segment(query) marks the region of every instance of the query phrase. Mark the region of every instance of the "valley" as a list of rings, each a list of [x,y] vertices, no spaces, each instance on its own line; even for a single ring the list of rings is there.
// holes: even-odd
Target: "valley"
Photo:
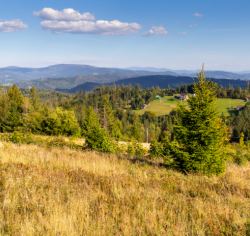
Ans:
[[[27,1],[12,0],[1,2],[0,13],[0,227],[0,236],[250,236],[250,29],[250,1],[168,0],[153,1],[81,0],[31,0]]]

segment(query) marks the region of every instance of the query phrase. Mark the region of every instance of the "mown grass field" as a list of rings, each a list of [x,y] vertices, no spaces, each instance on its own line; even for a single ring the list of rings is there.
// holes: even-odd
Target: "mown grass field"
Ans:
[[[81,235],[208,235],[247,235],[250,231],[250,164],[241,167],[231,164],[224,175],[217,177],[207,177],[195,175],[186,175],[170,170],[146,164],[139,164],[110,155],[104,155],[93,152],[84,152],[67,148],[41,147],[34,145],[17,145],[3,142],[0,146],[0,235],[58,235],[62,236]]]
[[[176,109],[177,105],[182,103],[184,104],[188,103],[185,101],[181,101],[177,99],[172,96],[167,96],[165,97],[164,97],[159,100],[155,100],[149,103],[144,109],[137,111],[136,112],[141,115],[148,111],[153,113],[158,116],[169,114],[173,109]],[[240,99],[234,99],[226,98],[224,99],[217,99],[216,104],[217,111],[224,114],[225,116],[229,115],[229,110],[236,107],[245,105],[245,101]]]

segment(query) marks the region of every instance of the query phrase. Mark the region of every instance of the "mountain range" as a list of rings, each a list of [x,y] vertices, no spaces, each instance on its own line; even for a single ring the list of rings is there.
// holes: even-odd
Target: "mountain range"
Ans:
[[[34,68],[10,67],[0,68],[0,84],[5,85],[16,84],[22,87],[27,87],[34,86],[45,89],[73,90],[81,87],[88,88],[103,85],[103,84],[107,85],[115,83],[118,84],[139,84],[144,87],[153,86],[173,86],[176,84],[190,83],[197,75],[198,71],[180,70],[173,70],[161,68],[141,67],[136,67],[123,69],[119,68],[108,68],[85,65],[69,64],[59,64],[41,68]],[[224,71],[206,71],[207,77],[222,80],[237,80],[239,85],[239,80],[250,80],[250,72],[239,72],[239,73]],[[229,82],[234,84],[237,82]]]
[[[196,78],[185,76],[158,75],[150,75],[148,76],[143,76],[132,78],[120,80],[116,81],[117,82],[103,84],[91,82],[88,82],[78,85],[75,87],[68,89],[59,89],[61,88],[56,89],[57,91],[69,93],[76,93],[82,91],[89,91],[102,86],[123,86],[121,85],[128,86],[128,85],[135,86],[137,85],[143,88],[148,88],[157,87],[164,88],[169,87],[174,88],[178,87],[182,85],[189,85],[194,83],[196,79]],[[248,85],[248,81],[244,80],[221,79],[207,78],[210,80],[218,84],[223,87],[245,87]]]

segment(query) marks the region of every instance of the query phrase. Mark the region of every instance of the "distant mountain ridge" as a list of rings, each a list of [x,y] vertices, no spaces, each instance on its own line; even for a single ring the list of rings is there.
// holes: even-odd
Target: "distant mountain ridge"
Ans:
[[[114,85],[121,86],[123,85],[126,86],[130,85],[133,86],[137,85],[143,88],[148,88],[157,87],[164,88],[169,87],[174,88],[178,87],[182,85],[189,85],[194,83],[196,79],[196,78],[192,77],[182,76],[155,75],[151,76],[144,76],[133,78],[126,79],[117,81],[113,83],[100,84],[100,83],[87,82],[70,89],[59,89],[61,88],[56,89],[57,91],[69,93],[76,93],[82,91],[90,91],[98,87],[105,86],[110,86]],[[245,87],[248,85],[248,81],[242,80],[217,79],[211,78],[207,78],[210,80],[218,84],[223,87]]]
[[[108,84],[122,80],[138,78],[144,76],[163,76],[188,77],[193,78],[197,76],[197,71],[181,70],[173,70],[161,68],[143,67],[144,68],[137,67],[124,69],[122,68],[109,68],[86,65],[74,64],[58,64],[56,65],[39,68],[17,67],[13,66],[2,68],[0,68],[0,84],[9,85],[14,83],[22,87],[36,86],[40,88],[49,89],[70,89],[86,83]],[[223,71],[206,71],[207,78],[208,77],[216,79],[250,80],[250,73],[246,72],[239,72],[239,73]],[[162,80],[157,82],[162,83]]]
[[[207,70],[206,72],[206,76],[211,78],[222,79],[233,79],[250,80],[250,71],[240,72],[234,72],[219,70]],[[165,74],[170,75],[183,76],[196,77],[199,71],[200,70],[174,70],[161,68],[147,67],[131,67],[127,69],[142,71],[148,71],[152,72],[163,73],[165,72]]]
[[[0,68],[0,83],[17,83],[45,79],[49,79],[66,78],[82,76],[94,76],[103,75],[112,76],[116,75],[117,77],[126,78],[143,75],[147,75],[152,74],[152,72],[142,71],[137,71],[115,68],[108,68],[91,66],[87,65],[67,64],[57,64],[59,65],[54,65],[46,67],[38,68],[10,67]]]

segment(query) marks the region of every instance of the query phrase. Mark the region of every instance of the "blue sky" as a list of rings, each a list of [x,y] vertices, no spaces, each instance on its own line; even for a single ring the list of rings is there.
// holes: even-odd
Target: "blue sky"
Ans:
[[[0,67],[13,65],[38,67],[58,63],[69,63],[88,64],[100,66],[117,67],[141,66],[146,67],[161,67],[173,69],[195,69],[200,68],[201,64],[205,63],[207,69],[212,69],[238,71],[250,70],[250,0],[244,0],[102,0],[10,0],[2,1],[0,11]]]

